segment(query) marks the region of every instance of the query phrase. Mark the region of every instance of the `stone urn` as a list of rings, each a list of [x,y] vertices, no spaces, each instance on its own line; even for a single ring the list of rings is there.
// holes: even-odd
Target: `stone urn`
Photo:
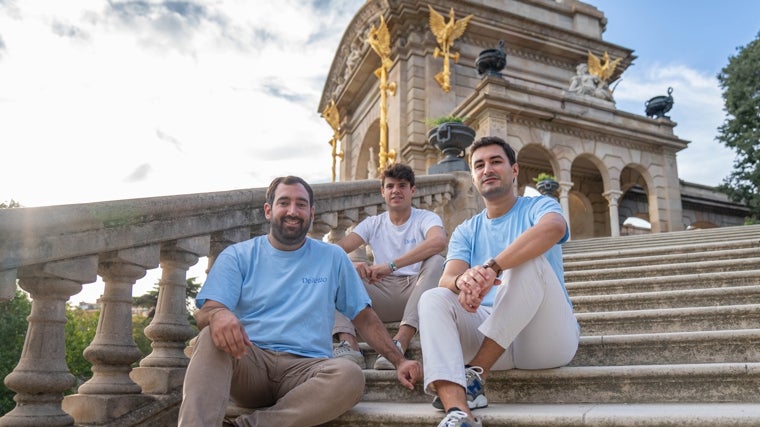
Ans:
[[[435,165],[429,168],[428,173],[446,173],[454,171],[469,171],[466,161],[463,159],[466,148],[470,146],[475,138],[475,132],[473,129],[459,121],[447,121],[439,124],[428,132],[428,142],[443,153],[445,157]]]
[[[498,77],[502,77],[501,71],[505,68],[507,63],[506,52],[504,48],[504,41],[500,40],[496,49],[488,49],[481,51],[475,62],[478,73],[481,77],[493,76]]]
[[[545,173],[540,173],[534,180],[536,183],[536,189],[540,194],[552,197],[557,198],[557,192],[559,188],[559,184],[553,176]]]
[[[672,96],[673,88],[669,87],[667,91],[668,95],[666,96],[662,95],[654,97],[645,102],[645,113],[648,117],[657,118],[670,118],[664,114],[670,111],[674,103],[674,100]]]

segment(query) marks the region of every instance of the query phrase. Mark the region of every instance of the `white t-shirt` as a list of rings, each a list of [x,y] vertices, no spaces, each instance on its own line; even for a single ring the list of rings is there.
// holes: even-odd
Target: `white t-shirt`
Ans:
[[[427,233],[431,227],[437,226],[444,227],[441,218],[436,214],[428,210],[412,208],[410,217],[404,224],[397,226],[392,223],[387,212],[374,216],[368,217],[356,226],[353,232],[362,238],[364,242],[370,245],[374,254],[374,264],[388,263],[406,253],[423,242]],[[402,276],[415,275],[419,273],[422,261],[399,269],[392,275]]]

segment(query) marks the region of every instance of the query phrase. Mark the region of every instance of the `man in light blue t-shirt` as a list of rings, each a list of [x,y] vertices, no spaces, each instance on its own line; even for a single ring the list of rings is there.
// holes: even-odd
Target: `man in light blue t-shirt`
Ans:
[[[499,137],[484,137],[474,143],[470,150],[472,180],[484,201],[486,209],[459,225],[450,239],[445,268],[438,287],[423,293],[419,303],[420,333],[423,356],[425,391],[436,396],[432,405],[447,412],[439,426],[462,425],[481,427],[482,423],[470,410],[488,406],[483,386],[490,370],[555,368],[569,363],[577,350],[580,333],[564,283],[561,244],[569,238],[569,230],[559,205],[554,199],[544,196],[532,198],[516,196],[514,187],[519,170],[514,150]]]
[[[264,212],[270,223],[270,233],[227,247],[216,259],[196,300],[199,310],[196,315],[200,332],[185,376],[179,426],[207,426],[224,424],[230,426],[308,426],[326,423],[352,407],[362,396],[365,376],[356,364],[345,359],[332,357],[332,326],[336,310],[349,318],[369,343],[396,366],[398,381],[410,390],[421,375],[419,362],[407,360],[394,344],[381,321],[370,305],[370,300],[358,275],[348,257],[340,247],[306,237],[314,217],[315,209],[312,188],[301,178],[289,176],[275,179],[267,190]],[[232,419],[225,419],[225,411],[230,397],[240,406],[255,409],[252,413]]]

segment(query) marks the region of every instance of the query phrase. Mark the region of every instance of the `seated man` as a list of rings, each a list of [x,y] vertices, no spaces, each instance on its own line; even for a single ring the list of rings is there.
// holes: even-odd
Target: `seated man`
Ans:
[[[412,198],[416,191],[414,171],[408,166],[396,163],[386,168],[382,173],[381,192],[386,204],[386,212],[367,218],[357,225],[352,232],[337,243],[349,254],[364,244],[370,244],[374,257],[373,266],[363,262],[355,262],[354,266],[363,280],[374,309],[383,322],[401,321],[400,327],[393,340],[403,354],[416,333],[419,321],[417,306],[420,297],[423,292],[436,286],[443,269],[443,258],[439,253],[445,249],[446,237],[440,217],[432,212],[412,207]],[[334,351],[334,356],[352,359],[363,368],[364,359],[359,349],[355,331],[349,319],[337,312],[333,334],[337,336],[340,343]],[[376,359],[374,368],[387,370],[395,368],[383,355]]]
[[[499,137],[484,137],[471,146],[472,180],[485,203],[485,209],[456,228],[450,239],[445,268],[438,287],[423,294],[420,301],[420,328],[426,393],[437,394],[432,405],[448,413],[439,426],[481,427],[483,422],[473,416],[471,410],[489,404],[482,389],[490,370],[543,369],[563,366],[571,361],[578,347],[580,332],[564,283],[561,244],[569,238],[568,228],[559,204],[551,197],[516,197],[514,187],[519,169],[513,149]]]
[[[179,413],[179,426],[267,426],[314,426],[330,421],[352,407],[364,393],[364,375],[353,362],[332,357],[332,329],[335,309],[349,317],[370,344],[396,365],[398,380],[410,390],[421,374],[419,362],[405,360],[370,305],[370,300],[359,277],[346,254],[336,246],[306,237],[314,216],[315,209],[312,188],[301,178],[289,176],[275,179],[267,189],[264,213],[270,224],[269,234],[229,246],[217,258],[197,298],[199,335],[185,376],[182,402]],[[240,406],[260,409],[233,419],[223,419],[230,396]]]

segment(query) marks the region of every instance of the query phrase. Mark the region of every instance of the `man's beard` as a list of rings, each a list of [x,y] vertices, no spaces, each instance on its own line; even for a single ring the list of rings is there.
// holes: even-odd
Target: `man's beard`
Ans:
[[[291,246],[303,242],[305,237],[307,234],[311,225],[311,219],[304,221],[302,219],[294,217],[284,217],[278,221],[274,219],[270,221],[270,225],[273,237],[279,242],[284,245]],[[295,219],[301,222],[301,227],[294,230],[286,228],[286,226],[282,222],[289,219]]]

